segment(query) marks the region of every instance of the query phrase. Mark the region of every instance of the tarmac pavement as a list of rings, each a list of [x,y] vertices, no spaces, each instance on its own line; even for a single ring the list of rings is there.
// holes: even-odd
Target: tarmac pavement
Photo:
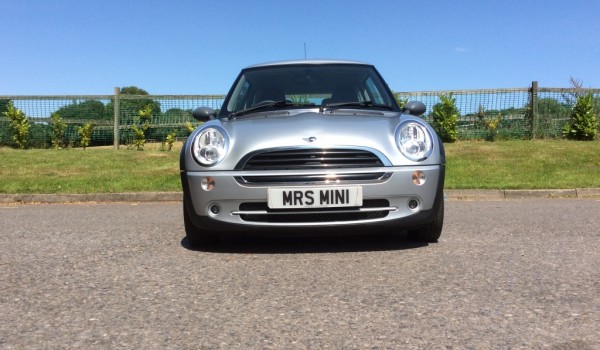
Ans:
[[[403,232],[374,231],[362,236],[285,237],[285,229],[279,237],[229,237],[214,245],[192,249],[187,242],[180,202],[37,204],[9,204],[0,206],[0,349],[405,349],[505,349],[600,350],[600,255],[597,250],[600,243],[600,199],[564,199],[492,200],[459,200],[447,202],[443,232],[439,244],[423,244],[411,241]]]

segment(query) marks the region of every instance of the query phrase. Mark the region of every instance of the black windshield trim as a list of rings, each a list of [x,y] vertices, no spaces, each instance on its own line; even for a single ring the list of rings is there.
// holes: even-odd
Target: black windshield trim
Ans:
[[[343,102],[331,103],[321,106],[320,111],[322,112],[326,110],[349,109],[354,109],[351,107],[356,107],[356,109],[371,109],[369,108],[378,109],[382,109],[390,111],[394,111],[394,107],[389,105],[381,104],[375,104],[371,101],[365,101],[363,102]]]
[[[324,62],[305,64],[298,62],[291,64],[278,64],[258,66],[253,66],[243,69],[232,86],[225,100],[217,118],[237,117],[249,114],[254,114],[255,111],[262,111],[271,109],[290,108],[302,108],[311,107],[318,108],[321,112],[338,108],[343,108],[352,109],[353,107],[357,109],[372,109],[384,111],[400,111],[391,91],[379,73],[373,65],[362,63],[340,62]],[[327,104],[323,106],[316,101],[311,101],[316,103],[309,105],[288,104],[259,106],[251,106],[241,110],[231,112],[228,110],[236,108],[231,103],[234,91],[241,88],[238,84],[244,76],[251,72],[257,72],[288,68],[291,69],[319,69],[325,67],[333,69],[356,67],[368,74],[372,74],[372,78],[377,81],[376,87],[384,100],[382,104],[377,104],[369,102],[364,105],[344,105]],[[331,86],[335,83],[329,83],[326,90],[320,91],[315,90],[314,93],[330,93],[336,88]],[[283,89],[286,95],[296,93],[289,90]],[[299,83],[311,82],[309,80],[303,81],[298,80]],[[249,90],[250,94],[254,94],[256,90]],[[304,91],[298,91],[299,95],[305,93]],[[275,83],[274,87],[281,86]],[[250,97],[247,101],[252,102]],[[288,98],[287,102],[292,102]]]

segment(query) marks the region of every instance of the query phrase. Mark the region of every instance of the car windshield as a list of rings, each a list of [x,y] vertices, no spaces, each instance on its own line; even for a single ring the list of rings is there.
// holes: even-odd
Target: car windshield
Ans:
[[[321,111],[345,108],[375,109],[397,111],[398,107],[386,86],[373,66],[356,64],[297,64],[295,65],[275,65],[244,69],[230,92],[220,113],[220,117],[239,116],[246,115],[261,111],[269,110],[317,108]]]

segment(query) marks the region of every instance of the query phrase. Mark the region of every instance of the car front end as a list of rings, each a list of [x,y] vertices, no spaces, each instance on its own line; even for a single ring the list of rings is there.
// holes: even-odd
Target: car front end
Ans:
[[[433,129],[421,118],[406,113],[412,110],[401,109],[392,98],[380,96],[390,90],[382,83],[373,83],[374,78],[363,72],[349,74],[354,68],[369,69],[369,74],[377,74],[371,66],[355,63],[330,63],[316,62],[311,64],[301,63],[287,63],[282,66],[297,68],[286,73],[300,73],[295,84],[303,88],[298,91],[285,91],[281,101],[267,100],[257,105],[246,102],[241,108],[236,98],[250,99],[251,85],[261,83],[243,71],[226,100],[218,118],[205,110],[206,121],[191,134],[181,152],[181,178],[184,195],[184,214],[188,239],[194,245],[223,234],[265,233],[281,235],[298,234],[318,234],[322,232],[349,232],[346,228],[366,228],[375,232],[397,232],[404,230],[417,232],[423,240],[437,241],[443,219],[443,187],[445,175],[445,158],[443,146]],[[340,77],[372,81],[364,83],[377,93],[361,92],[362,87],[354,87],[360,101],[333,101],[335,93],[328,93],[329,86],[317,89],[308,87],[309,83],[327,85],[312,81],[329,76],[314,69],[323,66],[344,72]],[[270,74],[282,65],[250,67],[251,72],[258,71],[260,77]]]

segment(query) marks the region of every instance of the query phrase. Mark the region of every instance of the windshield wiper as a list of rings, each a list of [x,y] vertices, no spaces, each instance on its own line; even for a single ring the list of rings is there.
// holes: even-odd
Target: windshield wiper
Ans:
[[[355,102],[345,102],[331,103],[321,106],[320,111],[322,112],[326,109],[337,109],[346,107],[365,108],[376,108],[389,110],[393,110],[393,107],[388,105],[382,104],[375,104],[371,101],[367,101],[361,102],[353,101]]]
[[[235,112],[230,113],[228,117],[235,117],[244,115],[253,112],[265,109],[283,107],[294,105],[288,101],[284,100],[280,101],[272,101],[268,100],[270,101],[265,101],[251,107]]]

